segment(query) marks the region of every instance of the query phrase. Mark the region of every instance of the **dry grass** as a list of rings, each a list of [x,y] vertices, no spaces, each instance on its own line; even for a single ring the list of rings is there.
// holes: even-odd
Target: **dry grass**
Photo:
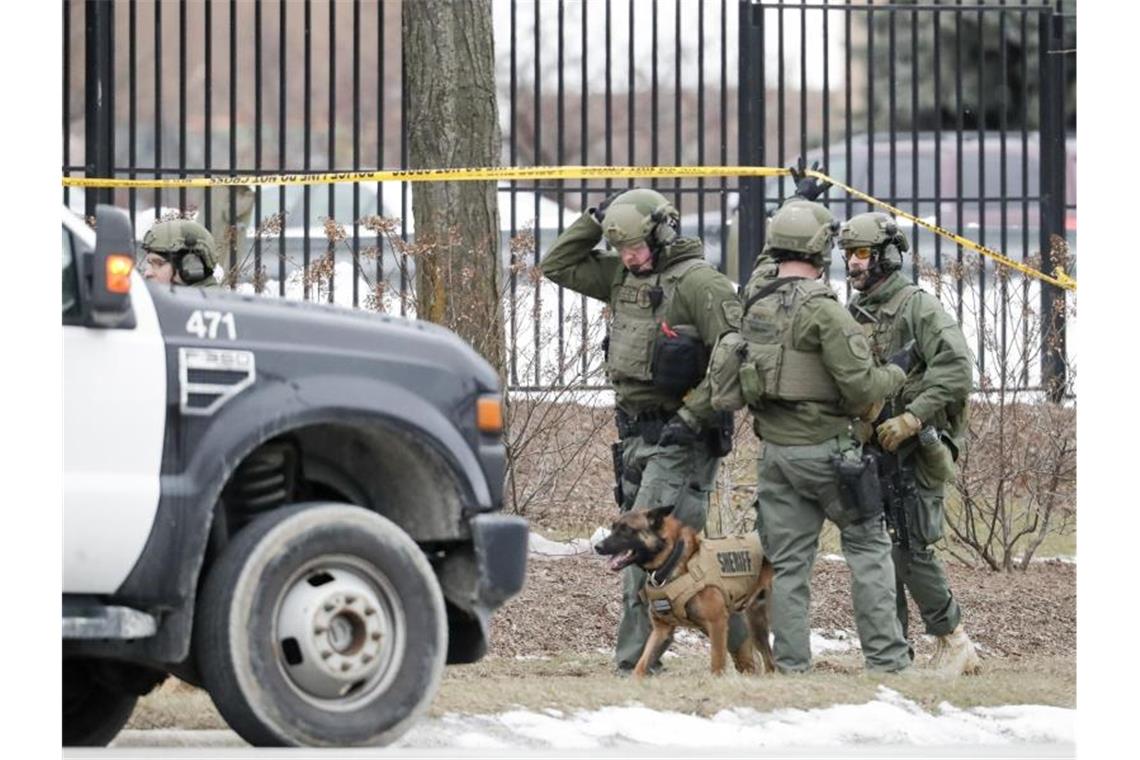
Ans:
[[[523,592],[500,610],[493,620],[491,656],[476,664],[448,667],[432,713],[460,712],[491,713],[513,708],[577,710],[636,701],[649,707],[706,715],[728,707],[745,706],[761,710],[820,707],[838,703],[863,703],[873,698],[880,683],[889,686],[930,709],[945,700],[959,707],[1029,703],[1073,707],[1075,700],[1075,567],[1059,563],[1036,564],[1029,571],[999,574],[950,564],[950,579],[963,607],[968,630],[982,648],[985,671],[981,676],[955,680],[864,675],[859,653],[818,657],[813,672],[802,676],[741,677],[734,674],[720,679],[708,675],[707,643],[694,635],[680,636],[663,674],[642,685],[612,674],[611,655],[618,616],[619,580],[593,557],[572,557],[556,560],[532,560]],[[141,701],[129,728],[224,729],[225,725],[204,692],[173,680]],[[819,561],[812,582],[811,626],[826,631],[855,629],[849,599],[849,574],[844,562]],[[932,652],[931,642],[919,635],[915,642],[920,659]],[[912,630],[921,631],[921,623],[912,610]]]
[[[667,660],[667,671],[643,682],[613,676],[608,654],[596,653],[560,656],[547,660],[521,660],[492,658],[467,666],[449,668],[441,693],[432,707],[433,714],[498,712],[513,708],[579,710],[635,702],[653,708],[708,716],[732,707],[748,707],[761,711],[790,708],[809,709],[841,703],[863,703],[874,699],[880,685],[886,685],[931,710],[944,700],[960,707],[1009,704],[1043,704],[1071,707],[1075,706],[1075,668],[1072,658],[1024,660],[986,660],[986,670],[979,676],[954,680],[932,676],[875,675],[863,673],[861,654],[846,654],[817,658],[813,673],[794,676],[744,676],[734,673],[718,678],[709,674],[707,654],[694,652]]]
[[[707,654],[695,651],[668,659],[666,672],[642,682],[612,675],[608,653],[565,654],[548,659],[489,658],[471,665],[449,667],[430,713],[436,716],[448,713],[491,714],[513,709],[593,710],[610,705],[637,703],[651,708],[710,716],[723,709],[747,707],[761,711],[820,708],[842,703],[858,704],[873,700],[880,685],[892,688],[931,711],[944,701],[961,708],[1010,704],[1036,704],[1075,707],[1075,667],[1073,658],[987,659],[982,675],[953,680],[932,676],[869,675],[861,671],[861,656],[853,654],[818,657],[813,673],[795,676],[743,676],[733,673],[720,678],[709,675]],[[141,701],[128,728],[225,729],[225,725],[204,691],[173,681]]]

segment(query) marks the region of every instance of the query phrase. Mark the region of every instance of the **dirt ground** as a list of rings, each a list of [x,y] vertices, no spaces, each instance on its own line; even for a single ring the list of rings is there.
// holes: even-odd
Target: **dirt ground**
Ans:
[[[555,559],[532,559],[523,591],[504,606],[493,618],[491,654],[508,657],[611,651],[620,611],[620,581],[598,557],[584,555]],[[1076,628],[1076,565],[1060,562],[1039,562],[1025,572],[994,573],[955,563],[946,564],[951,584],[963,610],[963,622],[985,656],[1007,658],[1030,656],[1072,657],[1075,652]],[[818,559],[812,581],[811,627],[826,630],[855,631],[850,595],[850,574],[844,561]],[[910,625],[912,634],[923,632],[922,622],[912,604]],[[932,650],[932,644],[920,636],[914,636],[918,654]]]

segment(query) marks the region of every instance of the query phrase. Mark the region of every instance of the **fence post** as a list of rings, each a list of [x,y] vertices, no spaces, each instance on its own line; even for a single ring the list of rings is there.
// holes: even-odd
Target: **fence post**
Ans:
[[[85,38],[86,42],[85,79],[85,169],[87,177],[109,177],[113,176],[114,148],[114,3],[97,0],[85,0]],[[89,188],[85,194],[85,215],[94,217],[96,204],[113,202],[113,188]]]
[[[1051,275],[1059,262],[1053,256],[1052,237],[1066,238],[1066,189],[1065,88],[1063,48],[1063,16],[1058,12],[1043,11],[1040,20],[1040,60],[1041,82],[1040,113],[1040,227],[1041,269]],[[1042,387],[1054,403],[1062,400],[1067,386],[1065,352],[1065,292],[1061,288],[1042,282],[1041,295]]]
[[[740,58],[738,106],[739,160],[741,165],[764,166],[764,116],[765,96],[763,70],[763,6],[748,0],[740,0],[739,40]],[[763,177],[741,178],[737,218],[739,230],[736,262],[726,262],[729,272],[732,264],[736,264],[736,273],[741,288],[747,282],[762,241],[764,225]]]

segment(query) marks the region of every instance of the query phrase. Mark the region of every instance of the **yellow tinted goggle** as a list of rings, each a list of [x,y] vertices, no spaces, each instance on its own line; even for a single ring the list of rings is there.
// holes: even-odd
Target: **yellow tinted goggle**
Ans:
[[[848,258],[854,257],[863,260],[869,259],[872,255],[873,249],[867,246],[862,246],[858,247],[845,249],[845,256]]]

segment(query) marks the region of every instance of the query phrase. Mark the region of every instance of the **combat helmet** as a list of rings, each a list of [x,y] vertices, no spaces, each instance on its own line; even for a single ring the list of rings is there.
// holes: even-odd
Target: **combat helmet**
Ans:
[[[216,265],[215,242],[210,232],[202,225],[195,221],[186,219],[175,219],[155,223],[145,235],[141,246],[146,252],[158,254],[170,260],[183,283],[190,285],[199,283],[211,278]]]
[[[610,246],[619,248],[645,241],[653,253],[655,262],[660,251],[678,238],[680,218],[678,210],[670,204],[662,194],[647,188],[630,189],[617,196],[606,209],[602,224],[603,235]]]
[[[803,200],[791,200],[780,207],[768,221],[765,245],[763,252],[778,261],[802,260],[822,269],[828,264],[838,224],[828,209],[819,203]]]
[[[901,268],[903,263],[902,255],[910,248],[905,234],[900,231],[894,218],[883,212],[868,212],[854,216],[841,225],[838,237],[838,245],[846,251],[862,248],[870,249],[872,261],[868,271],[870,275],[870,282],[874,282]]]

